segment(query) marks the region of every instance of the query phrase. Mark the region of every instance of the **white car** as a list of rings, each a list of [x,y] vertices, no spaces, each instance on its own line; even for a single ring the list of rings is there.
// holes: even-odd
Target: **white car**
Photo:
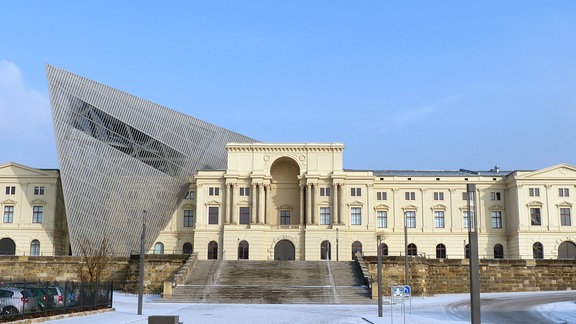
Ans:
[[[22,288],[0,287],[0,318],[11,317],[15,315],[25,313],[29,313],[37,310],[38,304],[32,292],[26,289]]]

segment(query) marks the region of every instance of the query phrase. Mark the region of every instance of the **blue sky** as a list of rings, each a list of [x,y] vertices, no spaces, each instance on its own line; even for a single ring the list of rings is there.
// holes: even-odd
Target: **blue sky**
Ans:
[[[503,170],[538,169],[561,163],[576,165],[576,40],[576,1],[357,1],[9,1],[0,2],[0,113],[1,163],[12,161],[39,168],[58,168],[58,163],[51,119],[44,64],[47,63],[264,142],[344,142],[344,167],[350,169],[487,170],[498,164]]]

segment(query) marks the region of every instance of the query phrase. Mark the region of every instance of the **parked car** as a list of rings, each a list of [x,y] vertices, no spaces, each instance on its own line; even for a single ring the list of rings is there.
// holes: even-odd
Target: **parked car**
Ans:
[[[41,310],[47,310],[55,308],[55,304],[53,295],[48,291],[47,291],[45,287],[35,286],[26,286],[26,289],[30,290],[35,298],[38,304],[38,308]]]
[[[51,286],[47,288],[49,294],[53,296],[53,307],[56,308],[61,308],[65,306],[64,302],[63,289],[61,291],[61,288],[56,286]]]
[[[5,287],[0,287],[0,314],[4,317],[10,317],[18,314],[34,312],[38,309],[38,304],[36,299],[32,291],[23,288]]]

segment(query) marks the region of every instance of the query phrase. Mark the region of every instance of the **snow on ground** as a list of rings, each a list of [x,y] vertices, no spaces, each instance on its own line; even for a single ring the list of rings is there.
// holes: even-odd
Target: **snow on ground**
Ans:
[[[448,310],[446,306],[450,304],[469,301],[469,294],[459,294],[424,297],[416,297],[405,304],[405,317],[403,317],[401,305],[397,304],[391,308],[386,299],[383,308],[383,317],[378,317],[378,305],[299,305],[277,304],[224,304],[160,303],[154,302],[159,296],[146,296],[143,305],[143,315],[137,315],[137,296],[115,291],[113,304],[115,311],[99,313],[94,315],[49,321],[52,323],[108,323],[112,324],[133,323],[147,323],[149,315],[179,315],[179,321],[185,324],[192,323],[208,323],[212,324],[227,323],[249,323],[253,324],[276,323],[409,323],[414,324],[469,323],[469,312],[465,310],[458,314],[454,309]],[[576,323],[576,299],[575,301],[541,305],[533,309],[551,319],[550,323]],[[519,296],[526,293],[497,293],[493,294],[482,294],[482,298],[507,298]]]

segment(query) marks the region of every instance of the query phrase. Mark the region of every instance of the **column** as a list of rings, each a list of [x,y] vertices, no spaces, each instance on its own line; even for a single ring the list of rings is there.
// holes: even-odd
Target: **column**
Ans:
[[[313,183],[312,188],[312,192],[311,196],[312,200],[311,205],[311,209],[312,221],[314,225],[318,225],[319,223],[319,215],[317,215],[317,212],[316,207],[318,199],[317,195],[319,194],[318,185]]]
[[[259,224],[263,224],[264,216],[264,210],[265,206],[264,204],[265,200],[264,193],[264,187],[262,183],[261,182],[258,186],[258,206],[257,219],[258,217],[257,223]]]
[[[233,183],[231,186],[230,208],[230,210],[231,220],[232,224],[239,224],[239,222],[237,214],[235,211],[235,201],[234,197],[236,192],[237,192],[237,183]]]
[[[301,183],[299,187],[300,199],[300,209],[299,207],[300,215],[300,224],[301,226],[305,225],[304,214],[305,199],[304,198],[304,188],[305,188]]]
[[[334,224],[339,224],[339,218],[338,197],[338,185],[337,183],[333,183],[332,192],[332,218],[331,223]]]
[[[265,185],[265,193],[266,199],[265,210],[264,221],[263,219],[264,224],[266,224],[270,222],[269,220],[270,214],[270,204],[271,198],[270,200],[271,192],[271,186],[272,185],[269,184]]]
[[[231,209],[231,196],[230,198],[231,190],[231,184],[227,183],[226,185],[225,192],[226,197],[225,208],[225,224],[230,224],[231,217],[230,213]]]
[[[344,193],[344,186],[345,185],[341,184],[339,186],[339,201],[340,205],[339,206],[338,223],[342,225],[344,225],[345,224],[344,219],[345,216],[344,215],[346,211],[345,209],[344,202],[345,204]]]
[[[251,224],[255,224],[256,222],[256,207],[257,209],[256,200],[256,191],[257,185],[256,183],[252,183],[251,186],[251,193],[250,191],[251,197],[250,216],[251,221],[250,222]]]
[[[311,209],[311,189],[312,185],[309,183],[307,183],[306,188],[306,193],[305,197],[306,203],[305,201],[306,209],[306,223],[307,225],[311,225],[312,224]]]

